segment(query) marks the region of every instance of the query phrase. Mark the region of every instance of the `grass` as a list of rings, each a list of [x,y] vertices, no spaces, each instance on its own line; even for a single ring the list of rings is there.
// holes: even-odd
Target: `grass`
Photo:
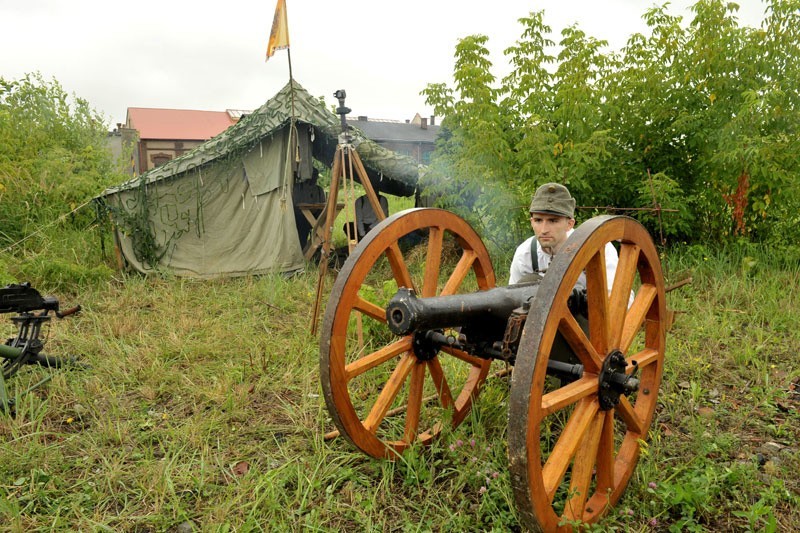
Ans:
[[[317,271],[311,267],[291,280],[278,276],[209,281],[115,275],[109,282],[84,280],[79,287],[58,286],[62,305],[83,304],[83,313],[51,324],[46,349],[53,355],[77,354],[90,368],[53,371],[53,381],[22,398],[16,417],[0,416],[0,531],[432,531],[519,530],[506,459],[508,382],[499,378],[488,382],[466,422],[425,449],[413,449],[396,462],[375,461],[355,451],[343,437],[325,442],[322,435],[333,428],[320,393],[318,340],[309,334]],[[693,283],[670,294],[670,306],[680,312],[669,336],[667,361],[657,414],[644,455],[621,502],[594,531],[800,531],[800,414],[800,332],[800,268],[772,250],[689,247],[668,252],[664,258],[668,283],[692,275]],[[46,369],[25,368],[8,381],[18,391],[48,374]],[[0,334],[11,336],[13,325],[0,322]]]

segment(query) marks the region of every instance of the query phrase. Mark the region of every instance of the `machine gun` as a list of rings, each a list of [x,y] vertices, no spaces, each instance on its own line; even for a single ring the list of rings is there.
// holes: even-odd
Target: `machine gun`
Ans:
[[[61,312],[58,299],[52,296],[43,296],[27,282],[19,284],[12,284],[0,289],[0,313],[17,313],[11,319],[18,329],[16,337],[8,338],[5,344],[0,344],[0,362],[2,369],[0,376],[0,411],[13,412],[16,398],[9,398],[5,381],[18,372],[23,365],[39,365],[54,368],[61,367],[74,362],[73,360],[43,354],[44,343],[40,338],[42,324],[51,320],[52,316],[62,318],[77,313],[81,308],[77,306]],[[28,389],[25,393],[29,392],[50,380],[52,376],[48,376]]]
[[[331,291],[320,332],[320,383],[330,415],[340,433],[366,454],[377,458],[396,459],[413,446],[431,444],[447,425],[455,427],[465,420],[495,361],[513,366],[508,405],[508,449],[512,488],[523,528],[537,531],[561,531],[573,524],[597,522],[620,498],[634,470],[654,416],[662,374],[669,316],[659,255],[645,227],[625,216],[600,216],[583,223],[562,246],[541,281],[497,288],[492,263],[478,235],[464,220],[442,209],[411,209],[386,218],[359,243],[342,268]],[[619,252],[612,286],[608,284],[606,252],[610,242]],[[404,237],[413,233],[427,235],[427,243],[404,251]]]

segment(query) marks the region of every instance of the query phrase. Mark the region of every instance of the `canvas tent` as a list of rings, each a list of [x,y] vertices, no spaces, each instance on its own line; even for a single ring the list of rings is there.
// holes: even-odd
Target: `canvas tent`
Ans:
[[[115,241],[125,262],[135,270],[145,273],[165,269],[177,275],[206,278],[293,271],[302,267],[304,261],[297,233],[291,196],[294,180],[310,179],[313,159],[328,167],[332,164],[340,131],[340,118],[302,88],[297,82],[289,83],[269,101],[225,131],[189,152],[118,186],[107,189],[95,199],[110,213],[114,225]],[[393,195],[410,196],[415,192],[419,169],[412,159],[390,151],[365,138],[356,129],[353,139],[374,189]],[[291,135],[293,123],[298,134]]]

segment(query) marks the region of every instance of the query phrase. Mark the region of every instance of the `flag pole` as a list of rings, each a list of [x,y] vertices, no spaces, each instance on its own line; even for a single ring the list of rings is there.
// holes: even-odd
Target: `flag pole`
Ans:
[[[289,73],[290,83],[291,107],[291,112],[292,120],[294,121],[296,115],[295,110],[294,86],[292,70],[292,66],[290,49],[287,47],[287,56]]]
[[[290,50],[290,44],[286,0],[277,0],[267,47],[265,61],[269,60],[276,50],[286,49],[288,62],[290,83],[290,98],[291,106],[290,125],[287,154],[287,168],[284,174],[287,179],[291,175],[291,156],[294,155],[295,162],[299,162],[300,158],[299,149],[299,138],[296,126],[296,116],[294,86]],[[281,204],[285,209],[286,196],[289,180],[284,179]],[[294,143],[295,153],[291,155],[291,148]]]

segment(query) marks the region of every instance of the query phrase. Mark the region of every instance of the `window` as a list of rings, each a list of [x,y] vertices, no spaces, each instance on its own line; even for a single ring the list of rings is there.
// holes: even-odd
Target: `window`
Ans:
[[[171,154],[161,153],[156,153],[151,156],[151,160],[153,168],[158,167],[163,165],[172,159]]]

